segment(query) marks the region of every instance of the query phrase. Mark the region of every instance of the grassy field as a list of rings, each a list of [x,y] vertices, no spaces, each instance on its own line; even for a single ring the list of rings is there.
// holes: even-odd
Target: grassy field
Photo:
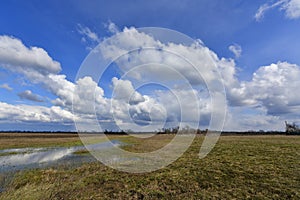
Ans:
[[[300,137],[294,136],[222,136],[213,151],[204,159],[198,159],[199,149],[204,137],[198,136],[192,145],[182,157],[167,167],[154,172],[142,174],[133,174],[117,171],[98,163],[88,163],[76,168],[69,169],[63,168],[56,168],[25,171],[17,174],[5,192],[1,193],[0,199],[248,199],[300,199]],[[131,137],[119,136],[122,141],[133,144],[124,147],[128,150],[136,152],[145,152],[159,148],[172,139],[173,135],[158,135],[149,139],[136,139]],[[27,145],[31,146],[48,145],[67,145],[80,143],[80,139],[73,137],[47,138],[43,142],[35,140],[29,140],[7,139],[8,143],[3,142],[1,137],[0,148],[13,147],[18,144],[23,147]]]
[[[82,144],[80,139],[77,134],[61,134],[39,133],[0,133],[0,149],[13,148],[39,147],[60,146],[69,146],[80,145]]]
[[[65,133],[64,134],[58,133],[53,134],[49,133],[0,133],[0,149],[15,148],[38,147],[67,147],[74,146],[83,145],[77,133]],[[101,137],[98,135],[89,134],[84,137],[90,138],[91,142],[92,143],[101,141]],[[122,138],[125,136],[119,135],[113,135],[108,137],[111,139],[117,139]]]

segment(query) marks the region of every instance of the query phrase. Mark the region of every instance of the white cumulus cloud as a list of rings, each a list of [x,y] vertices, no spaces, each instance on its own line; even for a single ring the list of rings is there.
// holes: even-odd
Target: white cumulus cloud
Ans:
[[[27,47],[18,39],[7,36],[0,37],[7,44],[0,44],[6,50],[0,49],[0,67],[22,75],[32,83],[40,85],[57,97],[51,101],[53,105],[48,107],[42,106],[16,105],[0,102],[0,122],[10,121],[19,122],[29,121],[52,122],[69,122],[75,119],[88,125],[95,113],[100,122],[111,123],[115,118],[115,123],[125,130],[130,129],[136,130],[137,125],[148,125],[152,123],[171,122],[177,122],[183,117],[187,123],[196,124],[198,119],[198,109],[203,124],[208,125],[213,109],[218,110],[224,109],[223,104],[212,105],[209,92],[206,83],[210,83],[216,94],[223,91],[218,89],[218,72],[224,80],[224,84],[227,94],[228,108],[228,115],[226,127],[237,130],[250,128],[251,124],[257,128],[266,128],[285,119],[292,119],[299,118],[300,108],[300,102],[298,97],[300,81],[300,69],[298,65],[282,62],[275,63],[267,66],[263,66],[256,70],[250,81],[240,81],[236,76],[236,65],[233,59],[222,58],[196,39],[192,44],[164,43],[145,33],[141,32],[134,28],[125,28],[122,32],[117,32],[114,39],[103,43],[100,49],[106,58],[114,59],[119,55],[134,50],[131,54],[126,54],[115,61],[122,71],[129,72],[122,78],[112,77],[111,82],[113,93],[112,97],[106,97],[102,88],[90,77],[83,77],[74,82],[68,81],[65,74],[58,74],[61,69],[60,64],[49,56],[44,49],[37,47]],[[135,90],[136,82],[148,81],[161,82],[170,90],[155,90],[152,94],[146,95]],[[29,90],[18,94],[22,98],[38,102],[41,98]],[[231,49],[237,58],[242,50],[235,45]],[[20,51],[29,56],[24,58],[15,51]],[[158,126],[150,126],[149,130]],[[2,88],[7,88],[3,83]],[[74,108],[75,114],[71,113]],[[86,28],[86,33],[90,32]]]
[[[61,122],[59,123],[68,122],[72,122],[74,117],[72,113],[68,111],[61,109],[63,108],[53,106],[49,108],[48,107],[32,105],[23,105],[25,104],[18,105],[14,105],[3,102],[0,102],[0,123],[14,122],[18,123],[23,122],[39,122],[43,123],[54,122]]]
[[[4,35],[5,36],[0,36],[0,64],[5,67],[11,70],[16,71],[21,70],[26,71],[34,70],[44,74],[51,73],[58,73],[61,69],[60,63],[52,59],[49,55],[44,49],[37,47],[27,47],[23,44],[21,40],[13,37]]]
[[[31,92],[33,91],[27,90],[24,91],[19,93],[18,92],[18,96],[22,99],[24,99],[37,102],[41,102],[45,101],[38,95]]]

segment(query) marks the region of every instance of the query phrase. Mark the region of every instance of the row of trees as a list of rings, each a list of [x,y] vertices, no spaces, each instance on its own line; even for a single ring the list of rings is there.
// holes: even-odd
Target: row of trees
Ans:
[[[285,121],[286,128],[285,132],[277,131],[266,131],[262,130],[256,131],[253,130],[241,132],[231,131],[225,132],[227,131],[222,131],[222,134],[226,135],[233,134],[243,134],[254,135],[267,134],[265,135],[272,134],[279,134],[296,135],[300,135],[300,130],[299,126],[294,123],[290,124],[289,123]],[[183,128],[181,128],[178,126],[174,127],[168,128],[163,128],[157,131],[152,131],[158,134],[186,134],[193,133],[205,135],[208,131],[208,129],[203,130],[199,129],[194,129],[187,126]],[[135,133],[134,131],[130,130],[121,130],[115,131],[106,129],[104,132],[106,134],[110,134],[125,135],[129,133]],[[58,131],[48,131],[42,132],[44,131],[39,131],[39,133],[72,133],[76,134],[78,132]],[[4,131],[2,132],[8,133],[12,132],[25,133],[32,133],[32,131]],[[85,132],[88,133],[96,133],[94,132]],[[81,131],[80,131],[82,133],[86,133]]]
[[[178,125],[177,127],[169,128],[164,128],[158,131],[158,134],[175,134],[179,133],[182,134],[194,133],[199,134],[206,134],[208,131],[208,129],[203,130],[199,129],[194,129],[187,126],[184,128],[180,129],[180,128]]]
[[[286,134],[292,135],[296,134],[300,134],[300,130],[299,126],[294,123],[290,124],[286,121],[285,120],[286,130]]]

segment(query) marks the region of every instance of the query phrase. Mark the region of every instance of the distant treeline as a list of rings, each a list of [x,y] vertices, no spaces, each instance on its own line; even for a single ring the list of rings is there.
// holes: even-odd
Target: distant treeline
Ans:
[[[257,131],[249,130],[251,131],[221,131],[221,134],[224,135],[300,135],[300,131],[296,132],[277,131],[265,131],[261,130]],[[210,131],[207,129],[203,130],[199,129],[186,129],[180,130],[177,128],[172,128],[168,129],[165,129],[161,131],[158,132],[158,134],[165,134],[188,133],[194,133],[202,135],[205,135],[210,132],[214,132],[215,131]]]
[[[78,134],[78,132],[76,131],[25,131],[15,130],[3,131],[4,130],[0,131],[0,133],[38,133],[53,134]]]
[[[300,132],[296,132],[290,133],[282,131],[222,131],[221,135],[300,135]]]
[[[104,134],[102,133],[109,135],[121,135],[136,134],[141,133],[139,132],[135,132],[131,130],[126,131],[122,130],[117,131],[109,130],[104,130],[104,132],[95,132],[81,131],[77,132],[73,131],[23,131],[14,130],[10,131],[0,131],[0,133],[29,133],[60,134],[76,134],[80,133],[87,134]],[[222,131],[221,134],[224,135],[300,135],[300,131],[295,132],[281,131],[265,131],[261,130],[257,131],[250,130],[248,131]],[[204,130],[198,129],[187,128],[179,129],[179,127],[175,127],[173,128],[164,128],[158,131],[149,132],[147,133],[166,134],[184,134],[195,133],[201,135],[205,135],[209,132],[214,132],[207,129]]]
[[[222,131],[221,134],[224,135],[300,135],[300,131],[298,132],[277,131],[268,131],[260,130],[258,131],[250,130],[248,131]],[[165,134],[184,134],[195,133],[201,135],[205,135],[209,132],[214,132],[207,129],[204,130],[188,128],[188,127],[181,129],[178,127],[175,127],[171,128],[165,128],[158,131],[154,131],[150,133]],[[125,130],[115,131],[105,130],[104,133],[106,134],[110,134],[125,135],[128,133],[132,133],[134,134],[136,132],[129,130],[131,131],[123,131]]]

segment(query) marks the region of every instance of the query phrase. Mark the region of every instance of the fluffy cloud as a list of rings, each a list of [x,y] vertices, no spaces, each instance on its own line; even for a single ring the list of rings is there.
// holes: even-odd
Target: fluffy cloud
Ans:
[[[231,88],[228,88],[227,95],[230,105],[225,127],[226,130],[260,130],[258,129],[267,130],[283,130],[285,120],[299,122],[300,114],[300,100],[298,95],[300,91],[299,87],[300,83],[300,67],[296,65],[285,62],[278,62],[270,65],[261,67],[253,73],[253,78],[249,81],[242,81],[237,84],[231,84]]]
[[[89,86],[94,87],[92,86],[98,85],[89,78],[77,81],[77,84],[67,80],[65,75],[57,73],[61,70],[60,64],[49,56],[45,50],[37,47],[27,47],[18,39],[7,36],[0,36],[0,67],[1,67],[24,76],[32,83],[41,85],[52,93],[58,97],[52,101],[54,106],[50,107],[36,106],[14,105],[1,103],[2,115],[3,119],[10,119],[18,121],[38,121],[45,122],[58,121],[67,119],[78,118],[72,114],[72,99],[74,91],[87,93]],[[20,98],[38,102],[42,102],[43,101],[40,96],[34,94],[29,90],[17,94]],[[98,94],[103,95],[103,89],[97,88],[91,92]],[[83,99],[81,104],[86,103],[87,99]],[[82,106],[82,111],[86,109],[86,107]],[[82,95],[87,98],[91,95]],[[14,112],[9,113],[10,110],[14,110]]]
[[[190,44],[164,43],[147,34],[140,32],[134,28],[126,28],[121,32],[117,32],[114,39],[106,41],[99,47],[106,59],[116,59],[118,55],[124,54],[115,61],[124,74],[122,78],[112,77],[111,81],[112,97],[106,97],[102,88],[90,77],[83,77],[74,82],[69,81],[64,74],[59,74],[60,64],[52,59],[43,49],[36,47],[26,47],[20,40],[7,36],[0,36],[4,40],[15,45],[5,45],[0,43],[1,47],[5,47],[6,51],[0,50],[0,67],[21,74],[33,83],[41,85],[56,96],[50,107],[21,105],[14,105],[0,102],[0,121],[4,122],[11,120],[17,122],[29,121],[52,122],[70,122],[74,119],[87,124],[85,128],[89,129],[89,123],[95,114],[99,122],[108,123],[114,123],[122,129],[142,130],[153,130],[165,123],[176,123],[184,118],[186,124],[197,125],[200,113],[201,125],[207,126],[211,117],[213,110],[227,109],[220,103],[213,105],[210,98],[211,92],[217,94],[223,92],[218,83],[223,83],[217,78],[222,76],[227,95],[229,110],[226,127],[238,130],[251,129],[248,127],[266,128],[275,122],[280,124],[280,120],[298,118],[300,111],[300,104],[298,96],[300,81],[300,71],[299,66],[285,62],[280,62],[259,68],[253,75],[252,81],[239,81],[236,75],[236,67],[234,59],[220,58],[200,41],[196,40]],[[144,95],[140,92],[136,91],[137,83],[146,84],[150,81],[163,84],[168,90],[156,89],[152,94]],[[19,94],[20,97],[35,101],[42,100],[29,90]],[[24,58],[17,53],[15,49],[25,52],[28,57]],[[37,52],[43,52],[47,59],[41,59]],[[232,46],[232,51],[238,54],[242,51]],[[213,85],[209,89],[206,84]],[[85,28],[86,33],[90,32]],[[132,53],[126,54],[129,50]]]
[[[92,80],[93,79],[89,77],[85,77],[83,78],[78,80],[76,83],[73,93],[73,103],[72,105],[75,112],[81,114],[90,114],[94,113],[98,110],[99,117],[103,119],[109,117],[109,107],[108,109],[109,104],[108,100],[104,97],[104,92],[102,88],[98,87],[96,82]]]
[[[107,109],[112,110],[111,117],[121,129],[126,130],[130,129],[133,130],[156,130],[162,127],[167,117],[167,114],[164,106],[158,100],[147,95],[142,95],[134,89],[132,82],[128,80],[124,80],[113,77],[112,80],[112,84],[113,94],[111,99],[107,99],[110,103],[111,107]]]
[[[28,80],[35,84],[41,84],[59,98],[61,102],[61,106],[70,105],[72,104],[72,96],[75,88],[75,84],[67,80],[65,75],[57,73],[61,70],[60,63],[55,61],[47,54],[45,50],[38,47],[32,47],[28,48],[18,39],[12,37],[6,36],[0,36],[0,67],[2,67],[13,72],[24,75]],[[19,96],[26,99],[35,100],[40,99],[30,91],[26,91],[18,94]]]
[[[12,91],[14,89],[10,87],[9,84],[5,83],[3,84],[1,84],[0,87],[1,88],[5,89],[9,91]]]
[[[19,105],[13,105],[2,102],[0,102],[0,121],[1,123],[14,122],[18,123],[23,122],[46,122],[44,123],[53,122],[61,122],[59,123],[68,122],[73,122],[73,117],[74,117],[72,113],[62,109],[59,107],[53,106],[49,108],[41,106]]]
[[[282,9],[286,11],[286,16],[291,19],[295,19],[300,17],[300,0],[289,0],[291,1],[287,1],[287,3],[285,3],[282,7]]]
[[[61,69],[60,63],[52,59],[44,49],[37,47],[26,47],[19,39],[12,37],[4,35],[5,36],[0,36],[0,63],[3,67],[8,68],[13,71],[36,71],[43,74],[54,73],[58,73]]]
[[[231,45],[227,48],[236,56],[234,57],[239,58],[241,56],[242,50],[241,46],[237,44],[232,44],[234,45]]]
[[[22,75],[28,79],[31,83],[40,85],[58,97],[51,102],[55,105],[51,107],[35,106],[27,107],[24,105],[16,105],[1,103],[2,115],[2,121],[6,119],[20,122],[25,121],[56,122],[74,119],[78,121],[88,122],[90,115],[95,112],[94,103],[99,111],[99,119],[109,118],[110,109],[105,106],[109,104],[103,96],[104,94],[103,90],[89,77],[85,77],[74,83],[67,80],[65,75],[58,73],[60,69],[60,64],[55,61],[50,57],[41,59],[38,54],[33,53],[36,49],[40,52],[47,52],[39,47],[32,47],[28,48],[18,39],[6,36],[1,36],[1,38],[12,43],[14,45],[5,45],[1,43],[2,47],[5,47],[5,51],[1,49],[0,54],[0,67]],[[18,94],[20,98],[38,102],[44,101],[38,95],[34,94],[29,90],[27,90]],[[18,55],[23,53],[28,56],[25,60]],[[71,113],[73,108],[72,105],[76,111],[76,116]],[[59,65],[59,69],[52,68]],[[11,114],[9,110],[15,110]],[[16,53],[15,51],[21,51],[20,53]],[[38,62],[38,65],[33,64]],[[49,62],[50,60],[54,62]]]
[[[78,23],[77,28],[78,33],[82,35],[84,39],[84,41],[89,40],[93,42],[100,42],[100,39],[96,33],[90,30],[90,28],[83,26],[80,24],[79,25]]]
[[[176,42],[164,42],[160,41],[150,34],[147,34],[132,27],[130,28],[124,28],[123,32],[118,32],[114,37],[103,42],[96,51],[99,50],[106,59],[113,60],[119,66],[120,71],[124,73],[122,78],[128,79],[124,81],[117,91],[116,99],[125,99],[129,102],[129,94],[131,98],[138,98],[140,102],[137,101],[137,107],[143,104],[142,98],[137,96],[134,92],[128,81],[142,85],[152,81],[152,82],[163,85],[179,97],[180,101],[179,103],[174,100],[174,96],[165,91],[160,92],[163,94],[158,98],[156,97],[151,102],[156,105],[161,114],[165,113],[166,121],[171,122],[172,120],[177,121],[192,122],[197,125],[199,122],[198,111],[202,113],[203,124],[207,125],[213,109],[216,105],[212,106],[209,95],[205,92],[204,96],[202,90],[210,89],[210,94],[218,95],[223,92],[221,76],[218,72],[222,70],[231,72],[224,75],[228,80],[227,82],[234,80],[234,62],[230,59],[219,59],[217,55],[204,45],[201,41],[197,40],[192,41],[188,44]],[[139,116],[145,120],[149,119],[149,111],[142,110],[140,114],[135,114],[134,116]],[[126,114],[126,106],[118,110],[118,114],[124,113],[124,118],[129,117]],[[133,110],[138,110],[128,106],[132,116]],[[122,81],[113,78],[113,82]],[[196,91],[194,88],[200,89]],[[224,107],[219,110],[224,110]],[[205,97],[205,104],[203,99]],[[185,86],[190,85],[190,87]]]
[[[108,30],[109,32],[114,34],[119,32],[119,30],[118,26],[114,23],[110,21],[109,20],[107,24],[105,24],[105,26]]]
[[[130,104],[130,105],[139,103],[145,101],[144,97],[142,95],[135,91],[131,82],[127,80],[120,80],[115,77],[112,80],[113,85],[114,89],[114,94],[113,98],[115,99],[122,100],[125,102]]]
[[[286,17],[290,19],[295,19],[300,17],[300,0],[279,0],[272,4],[264,4],[261,6],[260,6],[255,15],[255,19],[258,21],[260,21],[264,16],[265,12],[266,12],[269,10],[274,8],[279,7],[280,10],[284,10],[285,12]]]
[[[199,125],[199,120],[201,120],[200,123],[207,126],[209,124],[209,120],[211,116],[211,102],[209,96],[207,92],[200,92],[194,89],[185,89],[178,88],[168,91],[157,91],[158,101],[162,104],[166,111],[168,115],[167,117],[169,121],[173,121],[180,122],[182,119],[186,123],[190,122],[192,126]]]
[[[45,101],[38,95],[31,92],[33,91],[27,90],[24,91],[19,93],[18,92],[18,96],[22,99],[24,99],[37,102],[41,102]]]
[[[219,59],[217,55],[197,40],[188,45],[172,43],[164,43],[134,28],[124,28],[123,32],[119,32],[110,40],[104,41],[99,48],[105,58],[113,60],[118,64],[122,71],[126,72],[130,71],[128,75],[133,76],[130,78],[141,79],[153,79],[157,81],[163,81],[167,79],[172,80],[177,80],[180,76],[180,79],[185,79],[194,85],[207,83],[208,84],[214,83],[219,76],[217,71]],[[154,63],[152,65],[148,65],[140,70],[139,69],[131,70],[135,67],[150,63]],[[123,56],[118,56],[123,54]]]
[[[300,113],[300,100],[298,95],[300,91],[299,87],[300,83],[300,67],[296,65],[285,62],[278,62],[278,63],[267,66],[260,67],[253,75],[252,81],[243,83],[246,89],[248,94],[248,98],[252,98],[251,97],[257,101],[257,103],[267,108],[267,113],[271,115],[277,115],[291,113]]]
[[[284,131],[284,122],[285,120],[289,120],[289,118],[277,116],[269,115],[266,113],[265,109],[261,108],[257,108],[237,107],[230,107],[228,112],[227,115],[224,127],[224,130],[229,131],[233,130],[242,131],[255,130],[253,131],[264,130],[279,130]]]
[[[139,80],[151,79],[157,81],[182,79],[182,77],[176,76],[177,72],[189,81],[194,87],[199,84],[203,84],[203,79],[210,83],[216,81],[216,75],[212,70],[217,69],[222,75],[227,93],[229,105],[236,107],[242,107],[245,113],[245,121],[238,120],[243,128],[250,127],[252,121],[255,127],[265,128],[275,122],[279,123],[285,119],[294,119],[299,117],[300,102],[297,96],[299,92],[300,79],[299,66],[285,62],[280,62],[266,66],[262,66],[254,73],[251,81],[239,81],[236,76],[236,68],[234,60],[223,58],[219,59],[217,55],[202,44],[196,42],[190,46],[172,43],[164,44],[143,33],[139,33],[135,28],[124,29],[124,34],[117,34],[116,38],[108,43],[102,46],[102,52],[109,58],[113,59],[118,55],[133,49],[139,49],[116,60],[119,65],[125,72],[129,71],[127,76]],[[166,110],[169,118],[173,116],[179,117],[178,107],[172,97],[168,98],[168,94],[164,91],[159,102]],[[209,118],[211,111],[211,105],[207,99],[202,97],[203,94],[197,94],[201,97],[202,102],[198,101],[193,103],[199,103],[201,112],[204,118]],[[174,73],[161,65],[153,64],[132,70],[134,66],[142,65],[150,62],[164,64],[172,67],[175,71]],[[195,64],[196,71],[181,59],[168,52],[175,52]],[[194,116],[195,107],[184,107],[191,105],[188,99],[182,108],[188,111],[189,116]],[[253,115],[246,113],[257,112],[261,110],[264,111],[257,114],[258,118]],[[236,119],[243,114],[234,113]],[[154,49],[148,49],[143,47],[154,47]],[[235,48],[237,55],[239,52],[238,48]],[[172,91],[176,91],[175,89],[171,87]],[[183,92],[193,92],[190,90]],[[200,70],[201,77],[198,75]],[[191,96],[187,94],[184,96]]]

